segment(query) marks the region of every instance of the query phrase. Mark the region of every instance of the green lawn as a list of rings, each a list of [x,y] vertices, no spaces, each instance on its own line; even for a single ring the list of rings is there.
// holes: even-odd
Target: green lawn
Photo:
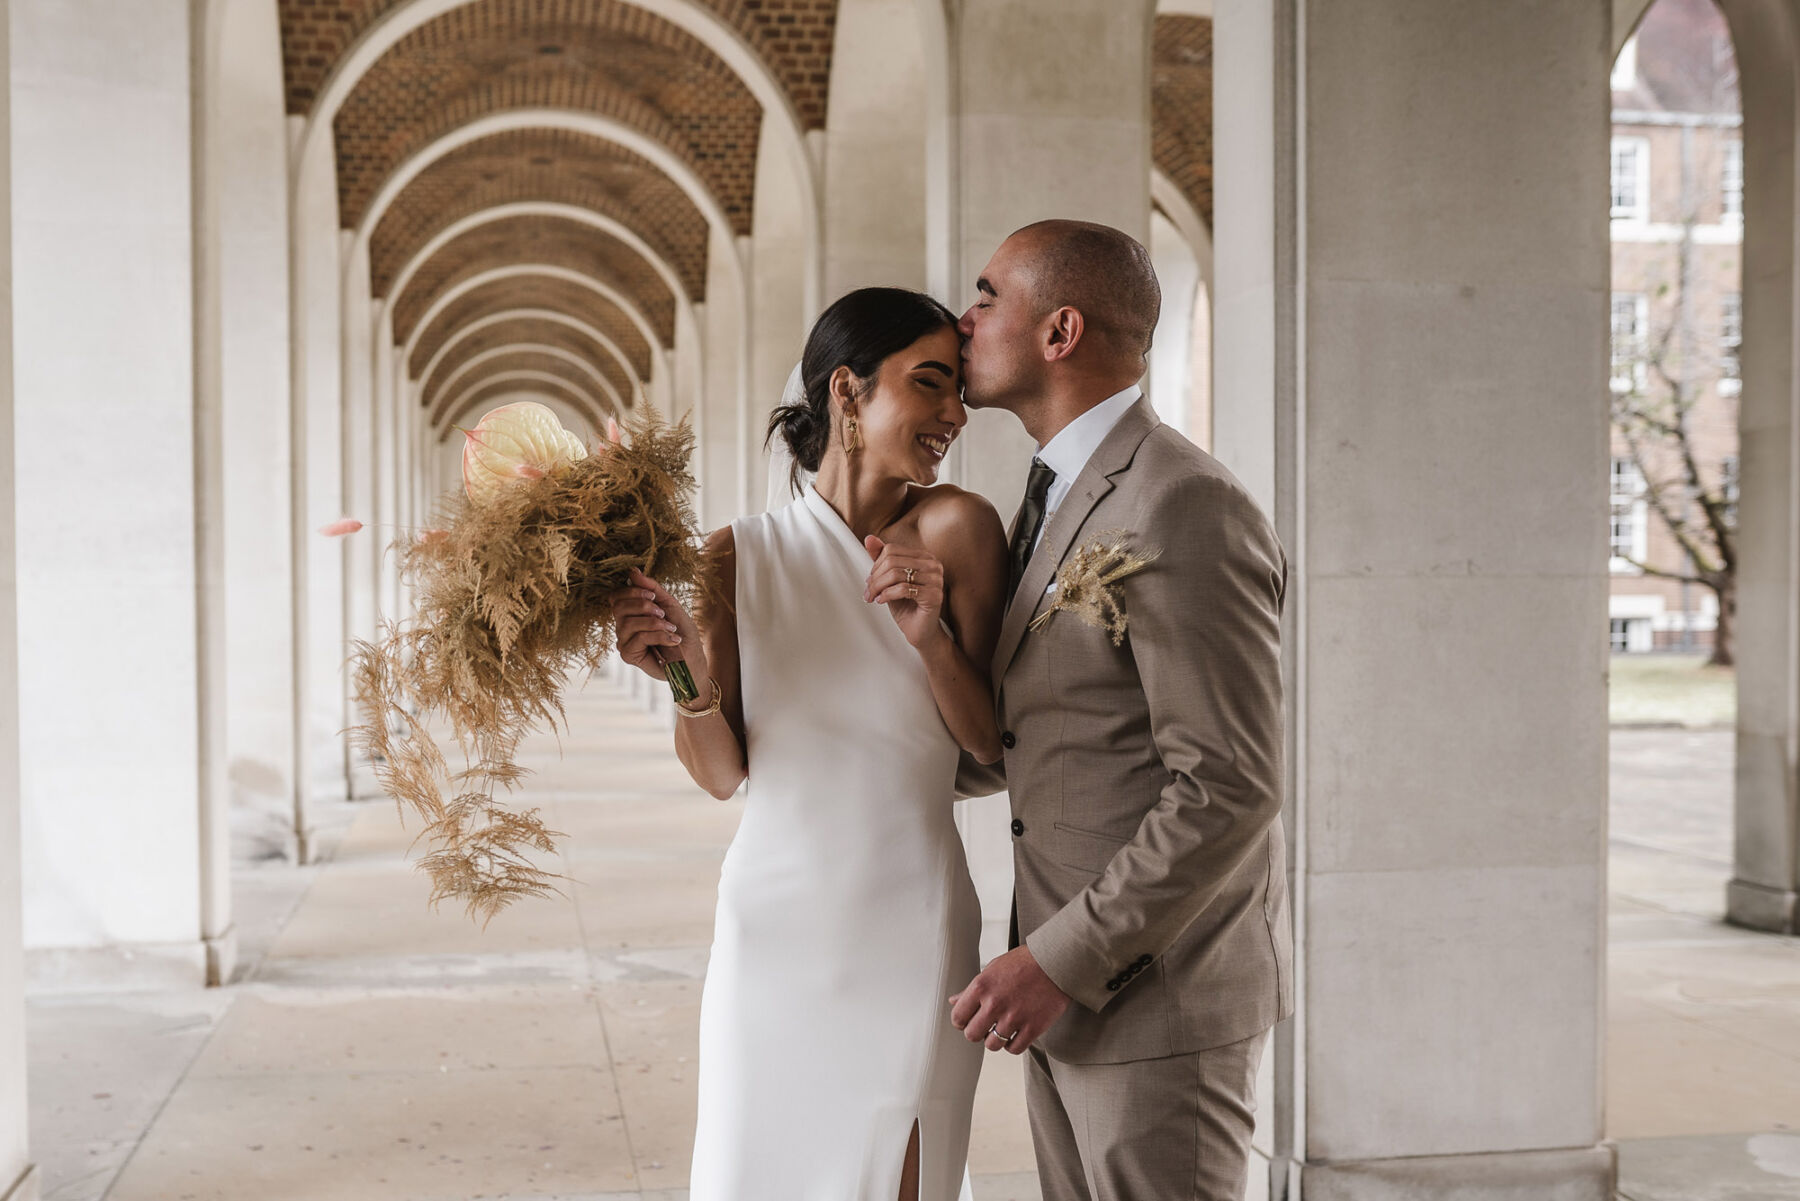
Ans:
[[[1705,654],[1613,654],[1610,661],[1610,716],[1613,724],[1675,724],[1687,726],[1731,725],[1736,719],[1735,669],[1705,667]]]

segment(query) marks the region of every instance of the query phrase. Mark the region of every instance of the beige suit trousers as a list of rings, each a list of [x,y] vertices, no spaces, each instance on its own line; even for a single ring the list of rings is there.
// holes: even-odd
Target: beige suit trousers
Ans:
[[[1254,1087],[1269,1032],[1265,1030],[1239,1042],[1185,1054],[1119,1063],[1071,1064],[1054,1059],[1035,1045],[1026,1052],[1027,1102],[1044,1201],[1241,1201],[1244,1194],[1254,1122]]]

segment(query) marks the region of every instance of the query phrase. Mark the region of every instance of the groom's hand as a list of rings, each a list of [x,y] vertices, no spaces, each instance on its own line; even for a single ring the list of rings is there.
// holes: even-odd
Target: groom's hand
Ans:
[[[1028,947],[1022,945],[994,959],[964,990],[949,999],[952,1006],[951,1021],[972,1042],[983,1041],[988,1050],[1021,1054],[1059,1018],[1072,1001],[1040,967]],[[1000,1036],[1012,1034],[1010,1042]]]

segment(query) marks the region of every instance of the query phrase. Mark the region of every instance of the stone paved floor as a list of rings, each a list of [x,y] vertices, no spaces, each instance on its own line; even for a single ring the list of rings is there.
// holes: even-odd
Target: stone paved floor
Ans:
[[[247,854],[236,881],[245,962],[226,989],[35,998],[30,1005],[32,1141],[48,1201],[446,1201],[465,1198],[564,1201],[683,1198],[693,1109],[694,1025],[719,860],[738,811],[695,790],[666,750],[666,730],[600,681],[575,699],[561,759],[549,745],[532,749],[533,799],[568,837],[557,869],[574,877],[568,898],[518,905],[480,932],[458,912],[425,910],[426,881],[405,860],[410,836],[384,802],[348,807],[344,832],[326,862],[302,869]],[[1716,921],[1728,853],[1729,734],[1657,732],[1616,736],[1608,1131],[1620,1141],[1624,1194],[1634,1201],[1769,1201],[1800,1196],[1800,952],[1795,942],[1733,932]],[[983,1077],[971,1156],[978,1201],[1038,1201],[1015,1061],[994,1060]]]

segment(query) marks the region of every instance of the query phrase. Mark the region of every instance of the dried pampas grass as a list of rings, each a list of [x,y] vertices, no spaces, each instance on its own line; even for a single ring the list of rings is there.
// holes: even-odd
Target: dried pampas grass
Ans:
[[[484,924],[516,898],[559,892],[550,881],[565,877],[534,867],[530,855],[554,853],[560,832],[546,828],[534,809],[512,810],[495,793],[514,789],[526,771],[513,761],[520,741],[530,730],[567,724],[560,691],[572,670],[596,670],[613,647],[612,602],[635,566],[689,601],[702,582],[703,563],[692,508],[692,428],[647,416],[631,423],[624,443],[600,442],[581,460],[535,476],[526,473],[479,504],[459,490],[444,499],[438,527],[399,544],[402,570],[413,582],[417,613],[407,622],[383,625],[380,643],[355,640],[351,660],[353,691],[365,722],[351,731],[353,744],[370,759],[383,790],[422,818],[433,850],[419,861],[432,880],[431,905],[456,897]],[[466,765],[454,773],[425,723],[447,718]]]

